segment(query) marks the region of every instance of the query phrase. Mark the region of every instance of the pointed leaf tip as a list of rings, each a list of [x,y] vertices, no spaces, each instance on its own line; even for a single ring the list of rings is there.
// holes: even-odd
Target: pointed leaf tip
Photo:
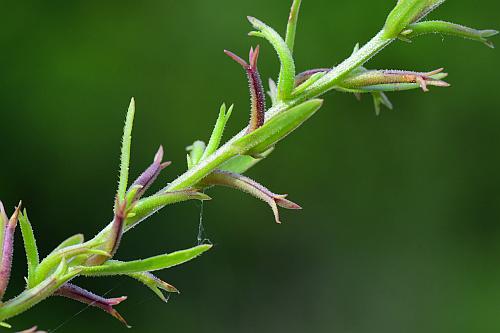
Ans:
[[[493,47],[493,43],[489,40],[487,38],[495,36],[499,31],[489,29],[485,30],[479,30],[458,24],[444,21],[437,21],[433,20],[431,21],[423,21],[409,25],[407,29],[401,32],[399,36],[400,39],[408,41],[416,37],[427,34],[438,34],[459,37],[476,41],[481,42],[489,47]]]
[[[85,276],[107,276],[128,274],[148,272],[166,269],[175,266],[179,265],[196,258],[211,248],[212,244],[204,244],[187,249],[143,259],[128,262],[124,262],[112,260],[108,261],[100,266],[83,266],[79,267]]]
[[[134,98],[132,98],[129,105],[126,116],[125,124],[123,132],[120,162],[119,181],[117,195],[120,201],[124,200],[128,184],[130,157],[133,124],[134,120],[135,112],[135,102]]]
[[[1,200],[0,203],[0,215],[1,223],[5,224],[7,223],[9,219],[7,215],[3,204]]]
[[[260,24],[258,23],[262,23],[261,21],[252,16],[247,16],[247,20],[253,25]]]

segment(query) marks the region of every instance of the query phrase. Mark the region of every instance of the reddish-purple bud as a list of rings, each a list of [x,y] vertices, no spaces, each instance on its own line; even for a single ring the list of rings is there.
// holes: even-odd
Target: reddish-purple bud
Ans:
[[[153,162],[134,182],[131,186],[131,188],[135,186],[142,186],[142,188],[137,192],[136,196],[136,200],[140,198],[152,184],[156,179],[162,170],[171,164],[171,162],[162,162],[164,153],[162,145],[160,146],[154,158]]]
[[[112,298],[110,299],[104,298],[71,283],[66,283],[58,289],[55,293],[55,295],[64,297],[75,300],[88,305],[99,308],[106,312],[121,322],[128,327],[130,327],[124,319],[113,307],[114,306],[119,304],[128,298],[126,297]]]
[[[248,79],[251,98],[251,112],[248,130],[248,132],[251,132],[263,125],[265,120],[265,93],[257,66],[260,47],[258,45],[255,49],[251,48],[249,54],[249,64],[244,60],[230,51],[224,50],[225,54],[241,65],[246,71]]]

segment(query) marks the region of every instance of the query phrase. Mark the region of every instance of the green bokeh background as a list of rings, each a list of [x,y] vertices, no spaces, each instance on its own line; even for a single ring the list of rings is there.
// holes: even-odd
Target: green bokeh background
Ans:
[[[118,308],[138,332],[320,332],[371,333],[498,332],[500,328],[500,119],[498,52],[477,43],[429,35],[410,44],[396,42],[369,63],[369,68],[400,68],[424,71],[446,66],[452,88],[390,94],[396,109],[375,117],[370,97],[358,102],[352,96],[336,93],[326,96],[324,108],[302,128],[284,141],[270,157],[248,174],[304,206],[303,212],[282,212],[284,225],[275,225],[270,210],[261,202],[228,189],[216,189],[208,193],[215,199],[205,205],[204,222],[207,237],[217,246],[198,260],[158,274],[182,290],[165,305],[145,288],[130,279],[79,279],[77,283],[101,293],[130,298]],[[131,95],[137,99],[137,111],[133,146],[132,175],[137,175],[150,161],[159,144],[164,144],[167,158],[176,162],[160,177],[164,184],[185,170],[185,147],[195,139],[207,139],[221,102],[235,103],[235,111],[227,132],[236,133],[247,121],[248,99],[245,79],[240,68],[221,53],[225,47],[243,55],[257,42],[263,45],[260,66],[263,77],[275,76],[278,63],[272,49],[262,41],[245,37],[250,28],[244,16],[255,15],[283,32],[290,1],[170,0],[120,1],[29,1],[3,0],[0,28],[0,125],[0,197],[10,209],[21,198],[29,210],[43,255],[72,233],[82,232],[90,237],[111,218],[124,113]],[[349,55],[355,42],[365,42],[378,30],[395,1],[351,1],[305,0],[296,43],[297,69],[334,65]],[[196,244],[200,204],[192,201],[167,208],[125,236],[118,258],[130,259],[188,247]],[[82,304],[54,297],[10,322],[20,329],[35,324],[50,330],[65,322],[56,332],[123,332],[127,329],[99,310],[90,309],[72,317],[83,308]],[[431,16],[483,28],[500,28],[498,1],[451,1]],[[19,235],[11,296],[22,289],[25,265]]]

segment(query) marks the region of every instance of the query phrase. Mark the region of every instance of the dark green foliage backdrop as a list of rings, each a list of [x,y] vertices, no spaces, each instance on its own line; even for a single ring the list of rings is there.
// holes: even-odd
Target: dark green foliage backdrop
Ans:
[[[426,93],[416,91],[390,95],[396,109],[375,117],[369,97],[357,102],[352,96],[335,93],[327,96],[325,106],[312,120],[278,147],[271,157],[248,173],[278,192],[286,192],[306,209],[299,212],[283,212],[284,225],[276,225],[267,206],[245,195],[221,188],[209,193],[216,199],[205,205],[204,223],[208,236],[217,246],[197,261],[159,274],[183,291],[164,305],[143,287],[127,279],[79,280],[79,284],[113,296],[130,295],[129,300],[118,308],[138,332],[339,332],[368,333],[499,332],[500,326],[500,118],[498,53],[480,44],[436,36],[417,39],[413,44],[395,43],[369,63],[370,68],[395,67],[422,71],[446,66],[452,87]],[[225,47],[242,54],[259,41],[244,36],[251,29],[244,16],[253,15],[283,31],[290,1],[170,0],[124,1],[32,1],[4,0],[0,34],[0,124],[0,197],[9,208],[23,198],[38,236],[39,246],[44,254],[69,234],[81,232],[91,236],[110,219],[116,182],[121,131],[128,99],[135,95],[138,107],[133,148],[133,175],[141,171],[150,161],[159,143],[165,146],[167,157],[175,162],[162,176],[165,183],[185,170],[185,146],[195,139],[207,139],[221,101],[237,105],[227,133],[235,133],[247,121],[248,99],[243,71],[221,53]],[[298,69],[334,65],[349,55],[355,42],[364,42],[377,32],[395,1],[351,1],[305,0],[298,35],[296,54]],[[170,207],[127,235],[118,256],[126,260],[187,247],[197,242],[199,203],[192,202]],[[19,328],[35,324],[50,330],[68,320],[57,332],[125,332],[119,322],[92,308],[71,319],[83,305],[54,297],[12,322]],[[500,28],[498,1],[450,1],[431,16],[482,28]],[[264,78],[276,75],[277,61],[269,45],[264,45],[260,66]],[[9,295],[21,290],[25,271],[22,249],[17,246],[14,282]]]

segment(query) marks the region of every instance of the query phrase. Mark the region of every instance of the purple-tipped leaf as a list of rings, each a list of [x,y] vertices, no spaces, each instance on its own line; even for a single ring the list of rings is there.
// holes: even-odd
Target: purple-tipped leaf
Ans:
[[[443,67],[436,70],[428,72],[419,72],[399,70],[367,70],[353,75],[347,78],[342,82],[341,87],[348,89],[369,90],[374,87],[378,87],[386,85],[391,87],[400,84],[417,84],[425,92],[429,91],[428,86],[447,87],[450,85],[446,82],[441,80],[447,76],[447,73],[443,73]]]
[[[386,76],[387,74],[387,79],[393,81],[388,83],[418,83],[424,92],[429,91],[428,86],[447,87],[451,86],[447,83],[439,79],[434,79],[432,76],[439,74],[448,75],[444,73],[443,74],[444,68],[440,68],[433,71],[427,72],[418,72],[395,70],[388,70],[382,71]]]
[[[3,246],[5,234],[5,229],[9,222],[9,219],[6,213],[2,202],[0,200],[0,262],[1,264],[3,253]]]
[[[264,201],[272,208],[276,223],[281,223],[279,215],[278,206],[288,209],[295,209],[293,210],[301,209],[301,207],[295,203],[286,199],[286,195],[275,194],[262,185],[251,179],[245,176],[227,171],[216,170],[202,181],[203,184],[208,186],[217,185],[225,186],[243,191],[250,194],[255,197]]]
[[[101,309],[120,321],[121,322],[128,327],[130,327],[125,320],[113,307],[119,304],[128,298],[126,297],[112,298],[108,299],[97,295],[91,292],[80,287],[70,283],[66,283],[58,289],[55,293],[55,295],[64,297],[75,300],[88,305]]]
[[[20,212],[21,206],[20,202],[15,211],[11,217],[5,225],[3,241],[2,248],[1,246],[2,254],[0,264],[0,300],[2,299],[9,283],[11,272],[13,254],[14,244],[14,235],[16,227],[18,222],[18,217]]]

